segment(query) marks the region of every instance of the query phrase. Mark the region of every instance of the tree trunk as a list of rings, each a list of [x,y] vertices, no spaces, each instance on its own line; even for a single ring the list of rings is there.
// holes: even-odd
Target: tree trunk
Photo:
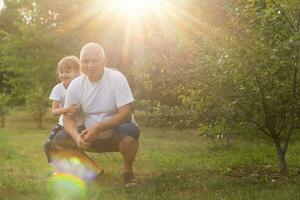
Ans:
[[[285,157],[285,154],[282,149],[280,143],[279,139],[278,139],[274,140],[274,141],[277,153],[279,160],[279,164],[280,174],[285,175],[287,174],[287,165]]]
[[[41,129],[43,128],[42,123],[42,119],[39,119],[38,122],[38,128]]]
[[[146,118],[145,123],[146,121],[146,125],[149,125],[149,112],[147,107],[145,110]]]
[[[5,116],[3,114],[1,117],[1,127],[4,127],[5,125]]]
[[[41,112],[39,112],[38,123],[38,128],[41,129],[43,128],[43,118],[41,114]]]

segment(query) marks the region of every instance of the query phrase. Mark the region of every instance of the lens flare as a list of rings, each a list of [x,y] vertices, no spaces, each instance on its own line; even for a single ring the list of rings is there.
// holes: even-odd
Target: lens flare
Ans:
[[[49,177],[47,184],[49,191],[53,192],[56,198],[65,200],[72,199],[77,200],[85,199],[87,195],[87,184],[90,185],[96,178],[99,173],[100,167],[85,154],[81,152],[64,151],[60,151],[52,154],[52,160],[50,164],[54,169],[55,172]]]
[[[56,195],[56,199],[63,199],[82,200],[86,198],[87,192],[87,187],[85,182],[79,178],[71,174],[63,173],[55,173],[57,174],[51,176],[48,181],[48,187],[50,187],[50,190],[54,191],[55,197]]]
[[[61,151],[59,152],[54,153],[56,154],[52,154],[52,160],[50,164],[53,166],[55,172],[59,172],[64,173],[71,174],[81,179],[86,181],[95,180],[97,176],[97,175],[101,170],[101,169],[94,161],[90,159],[87,155],[80,152],[65,151]]]
[[[51,164],[56,172],[63,173],[65,173],[73,175],[81,179],[86,181],[95,180],[97,173],[96,169],[94,169],[83,163],[77,158],[75,157],[70,158],[72,159],[65,159],[67,158],[61,159],[54,159],[51,163]]]

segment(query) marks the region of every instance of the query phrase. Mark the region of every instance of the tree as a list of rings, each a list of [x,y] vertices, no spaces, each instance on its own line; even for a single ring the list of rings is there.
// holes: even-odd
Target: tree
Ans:
[[[270,138],[274,142],[279,160],[279,166],[281,173],[286,173],[287,167],[285,156],[290,138],[295,126],[296,113],[299,108],[298,78],[299,58],[299,21],[296,6],[296,1],[282,1],[280,6],[276,1],[223,1],[191,1],[181,8],[183,8],[195,18],[204,20],[209,26],[209,30],[202,24],[193,27],[186,21],[179,31],[181,35],[172,34],[165,36],[161,39],[155,39],[150,32],[149,37],[152,41],[145,45],[146,51],[149,56],[136,62],[136,66],[132,69],[137,87],[137,95],[150,99],[153,103],[155,117],[162,123],[154,122],[160,125],[165,125],[184,128],[201,126],[212,127],[212,131],[221,128],[223,132],[229,132],[242,126],[255,127]],[[201,6],[206,8],[197,14],[195,10],[199,10]]]
[[[5,2],[5,7],[0,14],[0,34],[4,37],[0,37],[0,58],[0,72],[1,90],[12,96],[11,101],[11,105],[18,106],[29,103],[28,107],[31,112],[34,108],[38,109],[33,116],[35,120],[38,119],[39,127],[42,126],[41,119],[49,105],[46,101],[53,86],[57,81],[57,63],[63,56],[72,54],[79,49],[80,43],[72,43],[75,39],[77,32],[73,33],[61,34],[61,30],[62,24],[66,23],[67,19],[60,15],[58,11],[63,12],[69,10],[74,12],[74,5],[70,7],[68,5],[69,1],[61,1],[57,4],[43,1],[17,1],[11,0]],[[40,91],[37,93],[32,91],[34,90]],[[39,102],[34,98],[40,98]],[[45,105],[45,109],[40,107]]]
[[[5,126],[6,116],[7,114],[8,116],[9,108],[8,104],[9,102],[9,96],[7,94],[3,93],[1,94],[0,95],[0,118],[1,127],[4,127]]]
[[[30,115],[36,122],[39,129],[43,128],[43,121],[46,114],[48,110],[49,102],[47,98],[46,97],[45,93],[42,89],[41,87],[38,87],[33,89],[27,94],[26,99],[27,110],[28,110]]]
[[[287,173],[287,165],[285,157],[288,147],[289,141],[295,127],[296,112],[299,107],[298,99],[299,95],[297,91],[299,87],[298,81],[299,55],[299,47],[296,39],[299,32],[299,24],[293,24],[293,21],[300,21],[300,14],[296,15],[293,10],[293,3],[284,2],[285,8],[273,0],[269,2],[261,1],[257,1],[251,6],[247,5],[242,11],[238,11],[239,15],[249,22],[241,22],[246,33],[234,39],[239,43],[235,45],[235,49],[228,49],[225,51],[231,58],[227,59],[224,65],[233,66],[231,65],[239,66],[238,73],[247,78],[245,82],[237,73],[231,73],[235,79],[236,85],[246,92],[239,92],[233,93],[239,105],[243,110],[247,118],[247,122],[252,124],[270,138],[274,143],[279,160],[279,167],[282,174]],[[242,60],[236,59],[238,56]],[[287,13],[288,8],[291,12]],[[294,13],[294,18],[288,16],[293,16]]]

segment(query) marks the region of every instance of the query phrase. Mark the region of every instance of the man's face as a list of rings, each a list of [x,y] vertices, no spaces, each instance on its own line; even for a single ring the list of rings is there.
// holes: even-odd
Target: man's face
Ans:
[[[91,82],[92,81],[97,81],[101,79],[103,72],[105,64],[105,59],[97,49],[90,47],[92,48],[87,48],[83,53],[81,57],[81,71],[85,74],[87,75]]]

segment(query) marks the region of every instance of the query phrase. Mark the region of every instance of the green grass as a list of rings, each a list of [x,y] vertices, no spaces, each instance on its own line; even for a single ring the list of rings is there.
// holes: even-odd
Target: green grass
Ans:
[[[273,145],[264,138],[251,136],[241,137],[236,136],[233,144],[227,149],[215,147],[207,137],[197,137],[197,132],[193,130],[183,131],[178,131],[145,127],[141,128],[140,147],[135,164],[135,169],[141,181],[141,185],[127,190],[122,187],[122,157],[119,153],[89,154],[94,158],[104,167],[105,173],[96,184],[89,185],[87,199],[123,200],[130,199],[169,199],[266,199],[300,199],[300,178],[298,166],[300,166],[299,156],[300,148],[299,139],[294,139],[289,148],[287,156],[291,176],[287,177],[278,177],[277,172],[277,159]],[[52,118],[47,119],[46,128],[42,130],[35,129],[35,125],[23,111],[13,111],[9,117],[6,128],[0,130],[0,199],[30,200],[57,199],[51,191],[47,190],[47,177],[52,170],[47,164],[42,147],[51,127],[55,122]]]

